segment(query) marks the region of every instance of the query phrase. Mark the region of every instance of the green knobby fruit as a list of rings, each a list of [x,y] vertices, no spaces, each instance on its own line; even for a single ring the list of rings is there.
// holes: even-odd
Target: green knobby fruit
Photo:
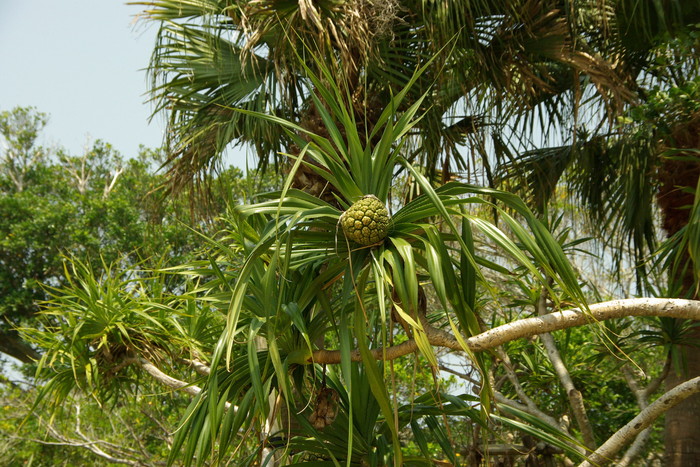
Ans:
[[[375,195],[366,195],[358,201],[353,204],[350,208],[341,215],[340,220],[341,225],[346,237],[361,245],[372,245],[381,242],[387,235],[389,230],[390,220],[389,213],[385,205]]]

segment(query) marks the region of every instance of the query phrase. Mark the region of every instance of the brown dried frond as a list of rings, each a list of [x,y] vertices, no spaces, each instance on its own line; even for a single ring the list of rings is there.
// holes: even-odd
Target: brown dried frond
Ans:
[[[575,76],[580,73],[588,76],[604,100],[610,115],[619,114],[627,103],[633,102],[636,98],[633,79],[625,75],[623,68],[619,62],[606,60],[598,54],[586,48],[585,44],[575,40],[572,34],[572,27],[564,11],[557,9],[546,9],[540,0],[531,0],[524,5],[521,16],[506,19],[496,34],[497,38],[489,48],[487,59],[500,61],[503,66],[498,86],[510,95],[521,96],[520,105],[527,108],[540,102],[543,97],[560,91],[557,76],[552,72],[550,60],[565,65],[573,71]],[[538,55],[544,59],[538,61]]]
[[[400,5],[397,0],[363,0],[343,2],[299,0],[297,9],[280,9],[275,0],[254,0],[229,11],[229,15],[244,38],[242,52],[243,59],[253,56],[253,50],[262,45],[267,46],[270,56],[274,63],[278,79],[283,83],[293,75],[289,70],[299,68],[295,53],[303,54],[304,48],[310,48],[321,56],[336,59],[344,76],[351,84],[357,80],[363,67],[368,60],[378,60],[377,40],[391,34],[394,23],[399,19]]]

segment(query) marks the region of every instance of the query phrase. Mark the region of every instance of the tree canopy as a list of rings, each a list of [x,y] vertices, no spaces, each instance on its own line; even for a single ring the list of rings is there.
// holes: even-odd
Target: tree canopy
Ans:
[[[34,410],[60,411],[69,395],[85,394],[104,405],[138,400],[157,386],[190,396],[168,447],[168,463],[188,465],[481,465],[495,460],[528,465],[630,463],[659,459],[663,443],[668,466],[694,463],[692,399],[698,397],[700,363],[689,350],[697,343],[700,200],[698,185],[698,5],[685,2],[375,2],[159,1],[143,3],[145,17],[162,25],[151,65],[155,107],[169,116],[165,194],[176,207],[178,191],[211,187],[210,173],[228,145],[243,142],[254,146],[264,171],[276,167],[285,175],[282,184],[228,205],[212,228],[187,230],[190,252],[158,264],[129,261],[96,264],[88,257],[67,261],[61,281],[51,284],[36,325],[22,335],[40,350]],[[92,158],[59,158],[79,194]],[[109,245],[113,235],[134,219],[118,216],[98,230],[97,243]],[[105,148],[94,157],[103,166],[105,199],[118,171]],[[624,267],[636,272],[638,297],[632,297]],[[654,423],[664,412],[669,422],[663,442]],[[148,246],[150,256],[163,257],[158,235]],[[232,200],[226,190],[208,196],[208,200]],[[39,152],[27,152],[26,160],[40,160]]]

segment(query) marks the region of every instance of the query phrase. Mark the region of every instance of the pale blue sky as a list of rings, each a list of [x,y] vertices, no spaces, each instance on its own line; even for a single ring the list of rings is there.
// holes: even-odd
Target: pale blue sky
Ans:
[[[158,116],[149,123],[152,106],[147,102],[148,78],[145,71],[155,40],[158,25],[134,20],[141,8],[118,0],[0,0],[0,110],[9,110],[16,106],[34,106],[50,115],[50,121],[45,130],[43,145],[61,145],[74,155],[81,153],[88,139],[101,139],[110,143],[126,157],[135,156],[140,143],[153,148],[161,145],[164,128],[164,117]],[[236,165],[245,165],[239,152],[230,158]]]

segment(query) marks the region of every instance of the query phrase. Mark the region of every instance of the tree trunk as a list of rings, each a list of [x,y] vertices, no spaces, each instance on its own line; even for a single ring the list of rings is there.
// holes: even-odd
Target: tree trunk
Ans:
[[[670,467],[679,467],[700,466],[700,393],[694,395],[667,411],[665,421],[665,466]],[[666,387],[667,391],[694,376],[700,375],[700,351],[696,348],[686,346],[687,368],[687,373],[681,374],[672,371],[666,381]],[[700,339],[700,328],[694,328],[693,337]]]
[[[661,186],[658,197],[663,216],[663,226],[669,237],[676,233],[689,222],[689,207],[694,203],[694,195],[683,188],[696,189],[700,173],[700,157],[693,153],[683,153],[689,159],[664,161],[659,172]],[[665,420],[665,466],[672,467],[700,466],[700,394],[695,394],[667,412]],[[684,345],[682,349],[686,359],[686,365],[680,375],[673,370],[665,382],[667,391],[687,380],[700,375],[700,351],[695,347]],[[700,114],[693,119],[675,128],[672,135],[672,145],[677,148],[700,148]],[[670,277],[670,284],[676,284],[678,295],[687,298],[698,298],[696,291],[697,284],[691,268],[683,272],[681,277]],[[700,340],[700,328],[694,328],[690,337]],[[690,264],[691,260],[686,251],[686,259]]]
[[[41,355],[18,336],[16,332],[12,331],[0,331],[0,352],[15,358],[23,363],[31,363],[41,357]]]

